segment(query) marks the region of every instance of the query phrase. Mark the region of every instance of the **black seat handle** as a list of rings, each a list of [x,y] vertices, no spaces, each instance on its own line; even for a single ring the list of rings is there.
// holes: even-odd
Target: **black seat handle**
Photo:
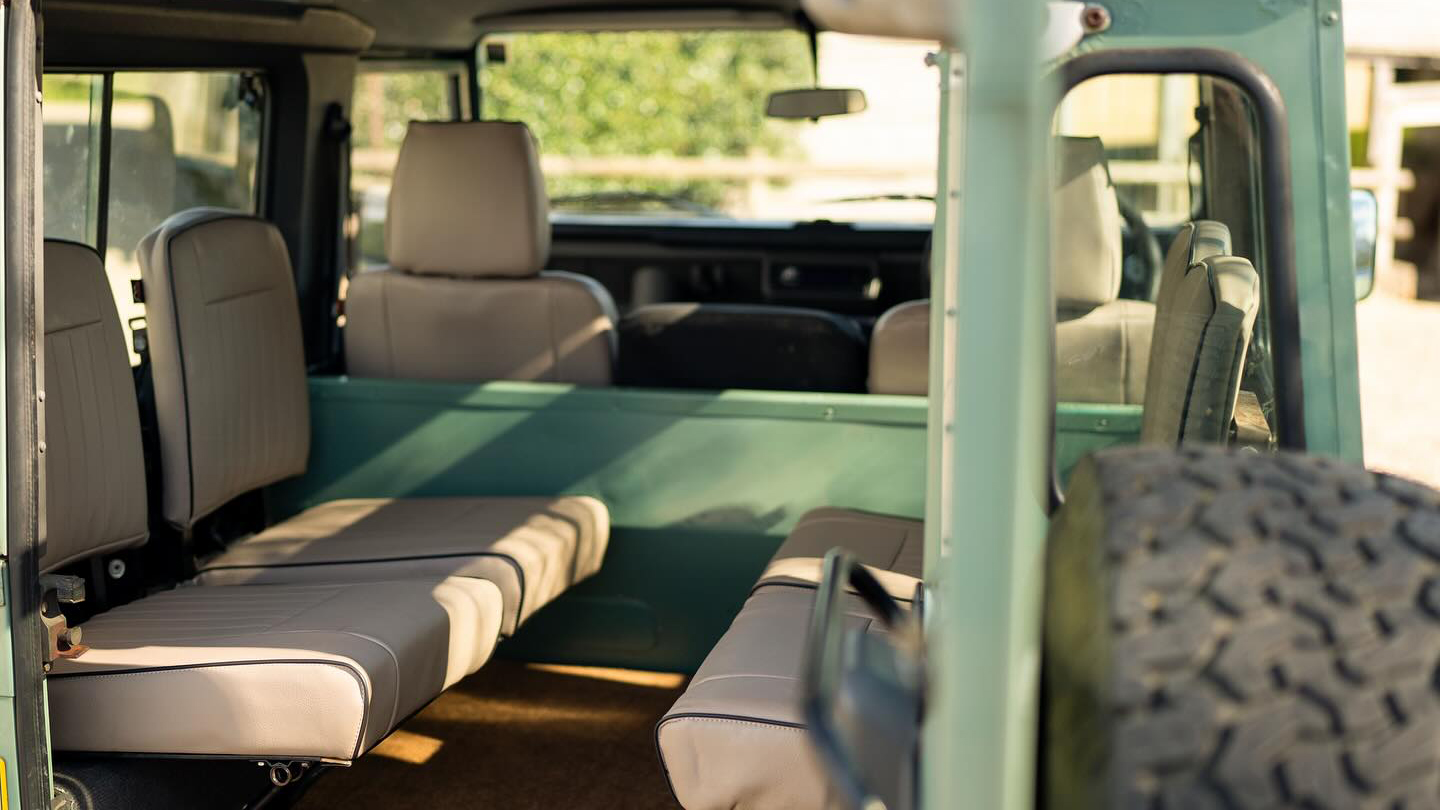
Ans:
[[[831,783],[846,806],[860,810],[884,810],[887,806],[866,783],[846,752],[830,710],[835,704],[844,674],[845,631],[843,597],[850,590],[859,596],[902,647],[913,653],[919,671],[923,673],[923,636],[918,610],[918,588],[916,610],[905,610],[867,567],[859,563],[850,552],[836,547],[826,554],[822,567],[822,576],[811,618],[802,678],[802,711],[812,740]],[[923,680],[918,687],[923,712]]]

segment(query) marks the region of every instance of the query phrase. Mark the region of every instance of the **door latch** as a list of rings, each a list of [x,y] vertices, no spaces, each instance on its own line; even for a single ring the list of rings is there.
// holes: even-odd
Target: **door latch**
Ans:
[[[41,620],[46,629],[48,642],[45,663],[47,670],[52,662],[58,658],[75,659],[90,649],[82,643],[82,627],[70,627],[60,605],[81,603],[86,599],[85,583],[82,577],[66,575],[42,575],[41,580],[42,593]]]

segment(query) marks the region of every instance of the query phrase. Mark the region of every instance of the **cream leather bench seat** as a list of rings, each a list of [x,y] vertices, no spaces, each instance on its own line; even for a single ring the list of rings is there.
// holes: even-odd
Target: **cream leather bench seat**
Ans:
[[[756,589],[767,586],[817,588],[822,576],[823,556],[833,548],[840,547],[850,551],[859,563],[863,563],[894,598],[907,602],[913,599],[915,588],[923,574],[923,551],[924,525],[921,521],[852,510],[822,507],[805,514],[780,546],[758,581]]]
[[[310,437],[308,393],[296,294],[288,253],[277,228],[261,219],[228,211],[201,208],[172,216],[141,243],[139,254],[145,286],[161,455],[165,519],[185,532],[236,496],[306,471]],[[506,634],[570,585],[597,571],[609,538],[608,510],[597,500],[585,497],[495,498],[352,499],[325,503],[231,546],[226,552],[201,564],[198,580],[206,585],[328,583],[402,578],[459,576],[494,582],[505,600],[500,630]]]
[[[451,684],[481,667],[498,639],[502,602],[499,590],[489,581],[455,579],[321,586],[177,587],[104,612],[84,623],[85,654],[55,661],[47,681],[52,741],[58,751],[352,761]],[[86,246],[45,242],[45,375],[47,394],[47,537],[39,565],[44,572],[97,555],[143,544],[147,539],[146,488],[135,390],[116,308],[99,256]]]
[[[657,751],[676,799],[688,810],[798,810],[828,807],[826,780],[805,733],[800,700],[804,649],[824,555],[831,547],[845,547],[873,572],[891,595],[906,602],[913,598],[922,573],[923,529],[922,521],[823,507],[805,514],[777,551],[740,613],[693,677],[685,692],[656,725]],[[852,594],[845,602],[846,624],[880,633],[879,620]]]
[[[306,581],[319,577],[329,581],[356,581],[397,576],[472,577],[495,583],[504,597],[503,632],[508,635],[540,607],[557,597],[570,585],[599,570],[609,529],[607,509],[597,499],[585,497],[518,498],[473,498],[347,499],[320,504],[233,546],[226,553],[201,565],[198,579],[208,585]]]

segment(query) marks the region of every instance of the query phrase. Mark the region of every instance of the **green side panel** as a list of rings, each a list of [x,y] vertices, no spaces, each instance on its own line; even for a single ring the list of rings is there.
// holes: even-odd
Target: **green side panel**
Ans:
[[[504,654],[534,660],[693,671],[726,629],[767,561],[799,516],[817,506],[836,506],[915,517],[924,514],[926,401],[922,398],[744,391],[692,392],[580,388],[552,384],[492,383],[481,386],[315,377],[311,382],[313,440],[308,474],[270,489],[271,516],[280,519],[309,506],[341,497],[588,494],[602,499],[612,512],[612,537],[602,571],[541,611],[502,649]],[[1105,406],[1065,406],[1057,419],[1066,467],[1087,448],[1122,440],[1138,430],[1138,414]]]
[[[1056,429],[1055,460],[1063,485],[1074,466],[1086,455],[1112,445],[1138,442],[1140,431],[1142,407],[1138,405],[1120,405],[1060,403],[1056,415]]]
[[[776,547],[803,512],[825,504],[916,517],[923,514],[926,403],[922,398],[735,391],[701,393],[582,388],[550,384],[494,383],[480,386],[317,377],[311,384],[313,440],[308,474],[270,490],[271,513],[278,518],[332,498],[365,496],[516,495],[585,494],[600,498],[611,510],[613,528],[603,570],[540,612],[506,647],[504,653],[538,660],[693,671],[725,630]]]

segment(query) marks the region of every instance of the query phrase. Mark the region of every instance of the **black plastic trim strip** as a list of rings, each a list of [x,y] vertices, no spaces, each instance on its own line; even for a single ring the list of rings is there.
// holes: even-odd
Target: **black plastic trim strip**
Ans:
[[[1130,73],[1199,74],[1224,79],[1243,89],[1257,112],[1261,152],[1260,169],[1266,252],[1265,274],[1274,367],[1277,389],[1277,439],[1282,448],[1304,451],[1306,440],[1297,275],[1294,248],[1295,236],[1288,115],[1280,89],[1256,64],[1235,53],[1213,48],[1125,48],[1089,53],[1074,58],[1057,69],[1061,80],[1061,97],[1080,83],[1099,76]]]
[[[98,165],[97,178],[97,203],[96,239],[95,250],[103,260],[108,244],[108,220],[110,204],[111,170],[111,155],[113,130],[114,72],[105,72],[100,75],[102,83],[101,113],[97,161]]]

